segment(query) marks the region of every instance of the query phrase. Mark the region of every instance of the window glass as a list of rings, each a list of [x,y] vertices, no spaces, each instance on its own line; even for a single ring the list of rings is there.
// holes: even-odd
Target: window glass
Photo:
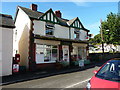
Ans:
[[[72,61],[77,61],[78,55],[78,47],[74,46],[73,46],[73,50],[71,54]]]
[[[45,48],[44,53],[44,61],[51,61],[51,49],[49,48]]]
[[[97,72],[96,77],[101,78],[107,80],[113,81],[120,82],[120,69],[119,64],[120,66],[120,60],[112,60],[110,61],[102,67],[98,73]]]
[[[71,54],[73,61],[81,60],[81,59],[85,60],[86,58],[86,49],[83,47],[73,46],[73,50]]]
[[[65,61],[69,62],[69,46],[65,45],[62,45],[62,52],[63,56],[62,60]]]
[[[78,48],[78,53],[80,57],[80,59],[86,60],[87,55],[85,54],[87,54],[86,49],[87,48],[81,47]]]
[[[52,60],[55,61],[59,58],[57,58],[58,52],[57,54],[57,49],[52,49]]]
[[[52,36],[54,33],[54,24],[48,23],[47,22],[45,26],[46,28],[46,35],[50,36],[48,35]]]
[[[43,48],[44,45],[36,45],[36,49],[37,47],[36,52],[38,54],[43,54],[44,52],[44,48],[43,50],[44,46]]]
[[[40,60],[37,60],[37,61],[41,62],[40,61],[41,57],[45,60],[41,60],[41,61],[45,62],[52,61],[56,61],[58,58],[58,50],[57,45],[47,45],[43,44],[45,45],[39,44],[37,44],[36,47],[36,58]]]
[[[55,45],[50,46],[53,48],[56,48],[57,50],[57,46]]]
[[[36,47],[36,63],[43,63],[44,61],[44,45],[37,44]]]
[[[79,34],[80,36],[79,31],[79,29],[75,29],[74,32],[74,37],[75,39],[79,39]]]

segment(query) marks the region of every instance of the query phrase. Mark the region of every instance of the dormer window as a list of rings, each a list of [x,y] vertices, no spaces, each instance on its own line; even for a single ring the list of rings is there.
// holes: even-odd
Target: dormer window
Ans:
[[[75,39],[79,39],[80,34],[78,33],[80,33],[79,29],[75,29],[74,32],[74,37]]]
[[[47,22],[45,26],[46,30],[46,35],[49,36],[53,36],[54,34],[54,28],[55,30],[54,24],[50,23]]]

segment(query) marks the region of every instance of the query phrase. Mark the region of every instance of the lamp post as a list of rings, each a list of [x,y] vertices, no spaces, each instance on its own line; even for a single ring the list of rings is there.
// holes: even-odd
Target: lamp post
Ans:
[[[104,41],[103,37],[102,24],[102,18],[100,21],[101,25],[100,26],[100,32],[102,43],[102,50],[104,56]]]

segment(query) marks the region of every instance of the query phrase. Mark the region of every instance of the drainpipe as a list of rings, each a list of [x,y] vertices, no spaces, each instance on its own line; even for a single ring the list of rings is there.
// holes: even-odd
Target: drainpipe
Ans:
[[[35,48],[34,39],[33,32],[34,29],[33,28],[34,23],[33,25],[33,19],[31,19],[31,25],[29,33],[29,70],[31,71],[35,71],[36,69],[36,64],[34,59],[36,59],[34,57],[36,56],[32,53],[36,53],[34,52],[35,50],[34,51]]]

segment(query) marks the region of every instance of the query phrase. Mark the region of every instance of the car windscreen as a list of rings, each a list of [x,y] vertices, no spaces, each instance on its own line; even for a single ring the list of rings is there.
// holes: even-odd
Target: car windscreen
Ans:
[[[99,71],[96,75],[96,77],[107,80],[118,82],[120,82],[120,60],[112,60],[108,62],[99,70]]]

